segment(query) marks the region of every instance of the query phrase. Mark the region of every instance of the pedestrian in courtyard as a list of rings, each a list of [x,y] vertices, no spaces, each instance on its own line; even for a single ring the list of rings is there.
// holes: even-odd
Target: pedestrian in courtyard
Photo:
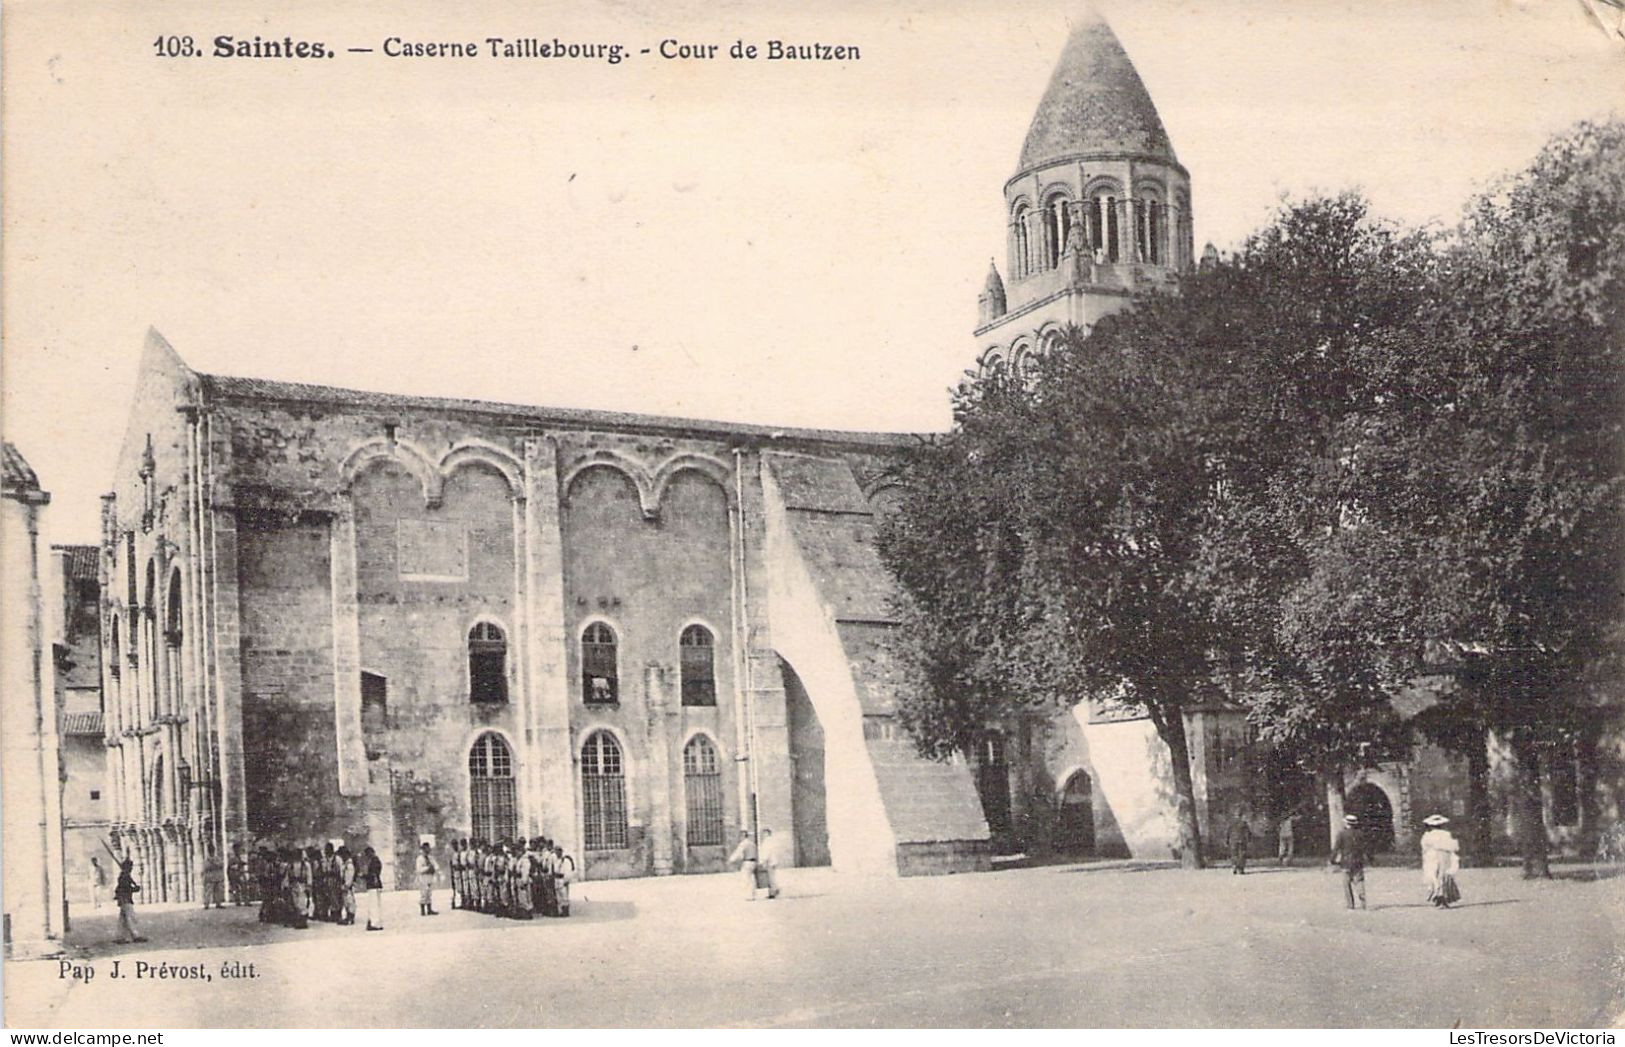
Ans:
[[[759,864],[761,885],[767,890],[767,897],[770,901],[779,895],[777,872],[781,857],[779,843],[773,836],[771,828],[762,828],[761,833],[761,840]]]
[[[367,901],[367,931],[383,930],[382,899],[382,864],[373,847],[369,845],[363,849],[361,864],[361,878]]]
[[[225,883],[225,869],[220,857],[212,845],[207,850],[203,872],[203,908],[223,908],[225,903],[224,891]]]
[[[1250,843],[1251,830],[1244,813],[1238,810],[1233,818],[1228,830],[1227,839],[1231,860],[1233,875],[1244,875],[1248,848]]]
[[[425,916],[439,915],[433,908],[433,893],[439,870],[438,864],[433,856],[430,842],[424,841],[416,858],[415,869],[420,895],[420,915]]]
[[[1428,901],[1436,907],[1447,908],[1462,898],[1455,878],[1459,868],[1459,844],[1447,827],[1449,819],[1438,813],[1423,820],[1429,828],[1421,837],[1422,873]]]
[[[98,857],[93,855],[90,859],[90,867],[88,871],[88,886],[93,909],[99,909],[102,902],[102,896],[105,891],[107,878],[105,870],[99,863]]]
[[[729,857],[729,863],[738,863],[747,889],[746,900],[751,901],[756,900],[757,882],[756,872],[758,854],[756,845],[748,829],[742,829],[739,843]]]
[[[1278,864],[1284,866],[1292,864],[1295,854],[1295,828],[1294,823],[1297,816],[1292,812],[1288,812],[1282,818],[1278,826]]]
[[[239,906],[248,902],[249,888],[248,863],[243,853],[241,844],[235,844],[226,865],[227,881],[230,903]]]
[[[121,943],[144,942],[149,940],[139,934],[134,917],[134,895],[142,889],[133,879],[133,859],[125,858],[120,864],[120,872],[115,888],[114,896],[119,912],[119,936],[117,941]]]
[[[1356,814],[1346,814],[1344,818],[1344,826],[1338,833],[1330,859],[1330,864],[1341,867],[1345,900],[1348,910],[1355,909],[1357,900],[1359,909],[1366,910],[1365,866],[1367,861],[1367,845]]]

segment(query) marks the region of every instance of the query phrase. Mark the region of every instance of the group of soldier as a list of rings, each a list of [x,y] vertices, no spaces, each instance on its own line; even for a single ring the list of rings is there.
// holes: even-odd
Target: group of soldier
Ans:
[[[548,837],[495,841],[454,840],[449,863],[454,907],[509,918],[527,920],[535,916],[562,917],[570,915],[570,883],[574,877],[575,861]]]
[[[365,846],[359,854],[353,854],[346,845],[335,846],[330,842],[321,847],[271,849],[261,846],[245,864],[241,884],[256,895],[260,904],[259,921],[304,929],[312,919],[346,926],[356,923],[358,893],[365,898],[369,930],[382,930],[382,861],[371,846]]]

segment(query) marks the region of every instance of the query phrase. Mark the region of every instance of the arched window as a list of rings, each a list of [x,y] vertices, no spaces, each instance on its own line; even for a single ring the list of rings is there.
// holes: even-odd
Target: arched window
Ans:
[[[615,633],[606,623],[595,622],[588,625],[581,635],[581,656],[583,701],[589,704],[613,704],[618,702],[618,653]]]
[[[1045,268],[1053,269],[1058,265],[1059,257],[1064,244],[1063,238],[1062,213],[1064,202],[1057,199],[1044,208],[1043,215]]]
[[[581,771],[583,791],[584,845],[586,850],[614,850],[627,848],[627,818],[624,769],[621,749],[610,732],[600,730],[589,736],[581,750]]]
[[[689,846],[715,846],[724,844],[724,817],[722,783],[717,751],[710,739],[703,735],[696,735],[685,746],[683,756],[687,819],[687,842]]]
[[[120,640],[120,619],[115,615],[111,620],[110,635],[110,650],[107,664],[110,676],[116,681],[121,677],[121,663],[123,655]]]
[[[471,834],[474,839],[492,841],[517,836],[516,790],[511,750],[501,736],[488,731],[477,739],[469,753]]]
[[[477,703],[504,703],[508,701],[507,680],[507,647],[504,633],[497,625],[487,622],[479,622],[468,633],[469,683],[469,701]]]
[[[680,668],[681,702],[684,706],[714,706],[716,702],[714,639],[711,632],[702,625],[694,624],[686,627],[680,635]]]
[[[1092,196],[1089,219],[1089,243],[1098,256],[1108,262],[1118,262],[1120,257],[1119,241],[1119,202],[1113,189],[1102,189]]]
[[[1134,232],[1136,257],[1139,261],[1151,264],[1163,264],[1165,260],[1164,240],[1166,223],[1163,206],[1157,190],[1143,189],[1134,201]]]
[[[1012,247],[1011,270],[1014,278],[1022,278],[1029,274],[1031,267],[1031,256],[1029,248],[1029,209],[1024,203],[1016,211],[1012,228]]]

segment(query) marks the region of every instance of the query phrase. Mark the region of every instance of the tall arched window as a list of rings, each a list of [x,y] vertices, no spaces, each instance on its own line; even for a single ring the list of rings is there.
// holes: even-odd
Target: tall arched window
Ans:
[[[712,633],[702,625],[693,624],[686,627],[680,635],[680,669],[681,703],[685,706],[714,706],[716,702],[714,639]]]
[[[1092,248],[1107,262],[1116,262],[1120,259],[1119,240],[1119,203],[1113,189],[1102,189],[1092,197],[1089,217],[1090,231],[1089,241]]]
[[[1043,213],[1044,245],[1044,267],[1052,269],[1058,265],[1059,257],[1064,244],[1063,238],[1062,213],[1064,202],[1059,200],[1053,200],[1045,207]]]
[[[687,820],[687,842],[689,846],[715,846],[724,844],[724,816],[722,783],[717,751],[710,739],[703,735],[696,735],[685,746],[683,756]]]
[[[1012,227],[1012,251],[1011,268],[1013,276],[1019,279],[1029,274],[1031,267],[1031,256],[1029,246],[1029,209],[1024,203],[1016,211]]]
[[[581,750],[581,772],[583,791],[584,844],[586,850],[615,850],[627,847],[627,818],[624,770],[622,752],[613,735],[600,729],[588,737]]]
[[[504,633],[497,625],[487,622],[479,622],[468,633],[469,685],[469,701],[479,703],[504,703],[508,701],[507,678],[507,647]]]
[[[591,704],[612,704],[618,702],[618,656],[616,635],[608,625],[602,622],[595,622],[588,625],[581,635],[582,690],[584,702]]]
[[[469,753],[471,834],[474,839],[492,841],[517,836],[516,788],[511,750],[501,736],[488,731],[477,739]]]

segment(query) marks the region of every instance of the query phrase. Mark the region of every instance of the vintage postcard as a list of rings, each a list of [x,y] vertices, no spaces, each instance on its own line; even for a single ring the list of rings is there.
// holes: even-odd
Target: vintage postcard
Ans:
[[[1625,693],[1606,641],[1621,612],[1595,566],[1619,492],[1599,414],[1549,412],[1613,388],[1625,213],[1625,11],[1613,0],[824,2],[10,2],[3,31],[4,780],[5,1024],[10,1029],[736,1027],[1608,1027],[1623,1020]],[[1387,569],[1412,580],[1536,532],[1563,536],[1519,555],[1565,566],[1472,603],[1482,578],[1349,589]],[[1421,466],[1351,496],[1272,559],[1260,544],[1379,462],[1433,462],[1462,498],[1391,500]],[[1490,454],[1506,439],[1546,517],[1486,538],[1456,506],[1512,474]],[[1567,367],[1593,376],[1578,394],[1516,399]],[[1251,403],[1282,405],[1264,436],[1227,444]],[[1553,684],[1523,706],[1496,697],[1535,663]],[[1200,496],[1167,524],[1188,464]],[[1389,602],[1381,633],[1344,617]],[[1447,361],[1448,331],[1486,347]]]

